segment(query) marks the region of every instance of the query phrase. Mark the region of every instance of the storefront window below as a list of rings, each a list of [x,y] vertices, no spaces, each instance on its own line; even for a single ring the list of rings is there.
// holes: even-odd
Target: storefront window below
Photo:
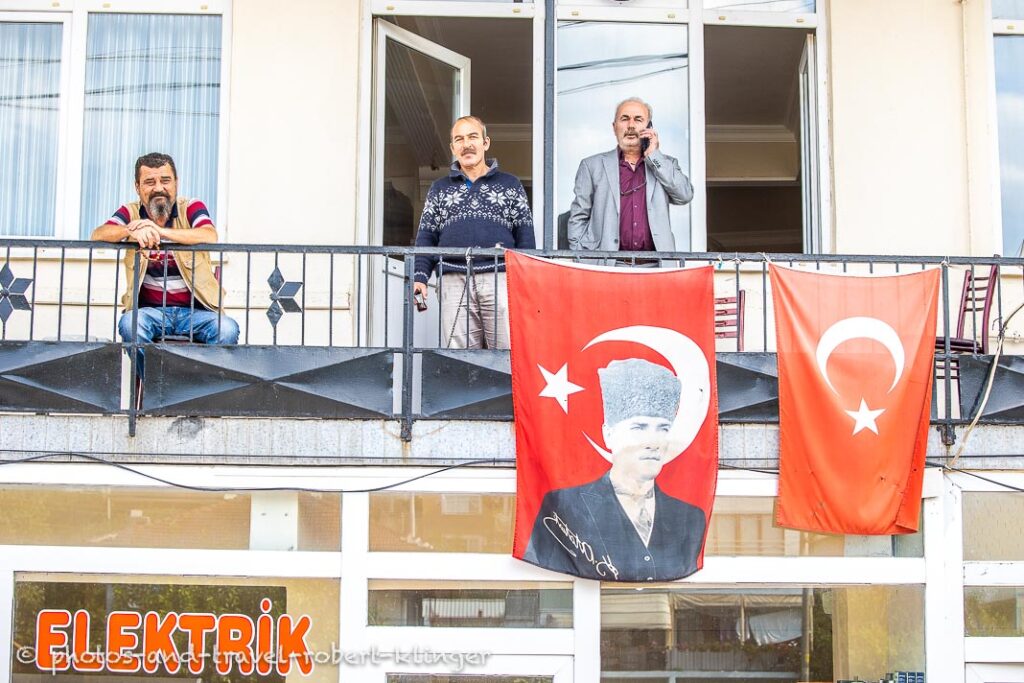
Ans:
[[[317,683],[339,680],[338,662],[329,656],[340,648],[338,613],[340,583],[335,579],[120,576],[115,577],[57,574],[18,574],[15,585],[11,683],[110,681],[219,681],[227,683],[284,683],[295,680]]]
[[[571,628],[573,624],[573,610],[572,589],[569,584],[492,583],[475,581],[470,588],[461,583],[456,587],[439,588],[437,583],[429,584],[430,588],[404,588],[419,582],[370,581],[369,596],[369,624],[373,626],[467,627],[484,628]]]
[[[705,0],[704,5],[705,9],[748,11],[784,12],[795,13],[814,13],[816,9],[816,0]]]
[[[433,493],[388,493],[370,494],[370,550],[381,552],[436,552],[511,553],[512,533],[516,498],[511,494]]]
[[[523,676],[479,675],[454,674],[450,675],[388,674],[387,683],[553,683],[553,677]]]
[[[965,587],[965,634],[970,637],[1024,637],[1024,586],[977,587],[979,586]]]
[[[1024,561],[1024,534],[1020,533],[1020,521],[1024,516],[1024,497],[1016,493],[982,492],[968,492],[963,494],[963,533],[964,559],[968,561]]]
[[[640,590],[604,589],[602,593],[601,681],[618,683],[678,679],[694,683],[735,680],[739,675],[784,682],[837,680],[841,679],[880,680],[887,672],[924,671],[924,586],[866,586],[825,588],[697,589],[666,587]]]
[[[0,489],[0,545],[42,545],[133,548],[246,549],[260,545],[259,549],[314,551],[340,551],[341,498],[339,494],[306,492],[264,494],[224,492],[200,492],[172,489],[57,486],[7,486]],[[259,533],[254,540],[252,520],[268,507],[278,510],[291,508],[296,523],[292,533],[277,532],[277,537]],[[267,504],[266,499],[271,495],[275,498]]]

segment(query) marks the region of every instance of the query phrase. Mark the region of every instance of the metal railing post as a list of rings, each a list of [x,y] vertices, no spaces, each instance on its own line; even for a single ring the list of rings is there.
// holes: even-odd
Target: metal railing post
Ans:
[[[402,353],[403,363],[401,430],[401,437],[403,441],[410,442],[412,437],[413,409],[412,403],[413,393],[413,366],[414,354],[413,350],[414,328],[412,289],[414,280],[415,256],[407,252],[404,257],[403,315],[402,338]]]
[[[955,443],[955,433],[952,423],[952,396],[951,367],[949,293],[948,271],[949,265],[946,261],[941,266],[941,276],[944,346],[943,352],[944,386],[945,418],[936,415],[939,426],[939,431],[944,445],[951,446]]]
[[[130,365],[130,397],[128,413],[129,436],[133,438],[136,434],[136,426],[138,411],[138,392],[140,388],[140,378],[138,374],[138,310],[140,265],[141,261],[141,253],[139,249],[135,249],[133,259],[133,270],[134,276],[132,284],[133,290],[130,294],[132,300],[131,339],[129,343]]]

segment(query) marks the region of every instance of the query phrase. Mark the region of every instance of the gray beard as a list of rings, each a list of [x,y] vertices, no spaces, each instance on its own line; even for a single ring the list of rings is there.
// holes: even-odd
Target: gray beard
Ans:
[[[167,220],[170,216],[172,207],[172,203],[167,198],[161,197],[155,197],[148,202],[146,207],[150,218],[163,222]]]

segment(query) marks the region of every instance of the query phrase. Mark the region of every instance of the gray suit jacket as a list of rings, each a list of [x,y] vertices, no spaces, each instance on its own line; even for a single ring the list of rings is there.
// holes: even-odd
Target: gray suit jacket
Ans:
[[[619,181],[618,148],[586,158],[581,162],[575,178],[574,196],[568,221],[568,237],[570,248],[576,250],[619,251],[620,186]],[[675,251],[675,245],[669,214],[669,204],[683,205],[691,201],[693,194],[692,186],[676,160],[657,149],[645,158],[647,213],[655,247],[659,251]]]

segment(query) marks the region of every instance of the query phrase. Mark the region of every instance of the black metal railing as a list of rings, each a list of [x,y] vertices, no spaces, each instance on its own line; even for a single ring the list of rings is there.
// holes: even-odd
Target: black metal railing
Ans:
[[[147,263],[132,245],[71,241],[0,239],[0,410],[97,412],[127,414],[132,432],[139,414],[202,414],[283,415],[399,419],[407,439],[417,419],[512,419],[506,351],[450,349],[454,328],[436,313],[453,291],[431,284],[426,313],[417,312],[411,293],[417,255],[441,258],[441,274],[503,258],[503,250],[359,246],[225,244],[173,247],[183,257],[209,251],[223,289],[221,315],[232,317],[242,330],[238,345],[227,349],[189,343],[192,334],[148,346],[119,339],[125,255],[136,273]],[[748,371],[770,376],[774,371],[774,337],[767,272],[768,261],[834,272],[903,273],[930,267],[942,268],[936,359],[937,378],[934,422],[951,442],[954,425],[969,423],[980,400],[1000,328],[1024,298],[1024,258],[1000,258],[843,255],[585,252],[535,251],[552,259],[667,268],[711,263],[716,269],[716,296],[728,302],[718,320],[720,365],[741,351],[747,359],[718,374],[742,388]],[[139,349],[146,353],[145,382],[129,382],[127,402],[120,401],[121,376],[135,377],[135,369],[121,373],[122,356],[135,361]],[[982,416],[982,421],[1024,422],[1024,407],[1013,404]],[[722,407],[722,421],[773,421],[769,414]],[[1010,348],[999,363],[1018,367],[1023,359]],[[494,268],[476,274],[477,280],[498,287]],[[1018,344],[1024,319],[1021,313],[1013,328]],[[978,286],[997,267],[991,287]],[[763,404],[773,398],[770,393],[750,399]],[[130,315],[133,338],[138,329],[137,315]],[[196,397],[196,384],[213,387]]]

